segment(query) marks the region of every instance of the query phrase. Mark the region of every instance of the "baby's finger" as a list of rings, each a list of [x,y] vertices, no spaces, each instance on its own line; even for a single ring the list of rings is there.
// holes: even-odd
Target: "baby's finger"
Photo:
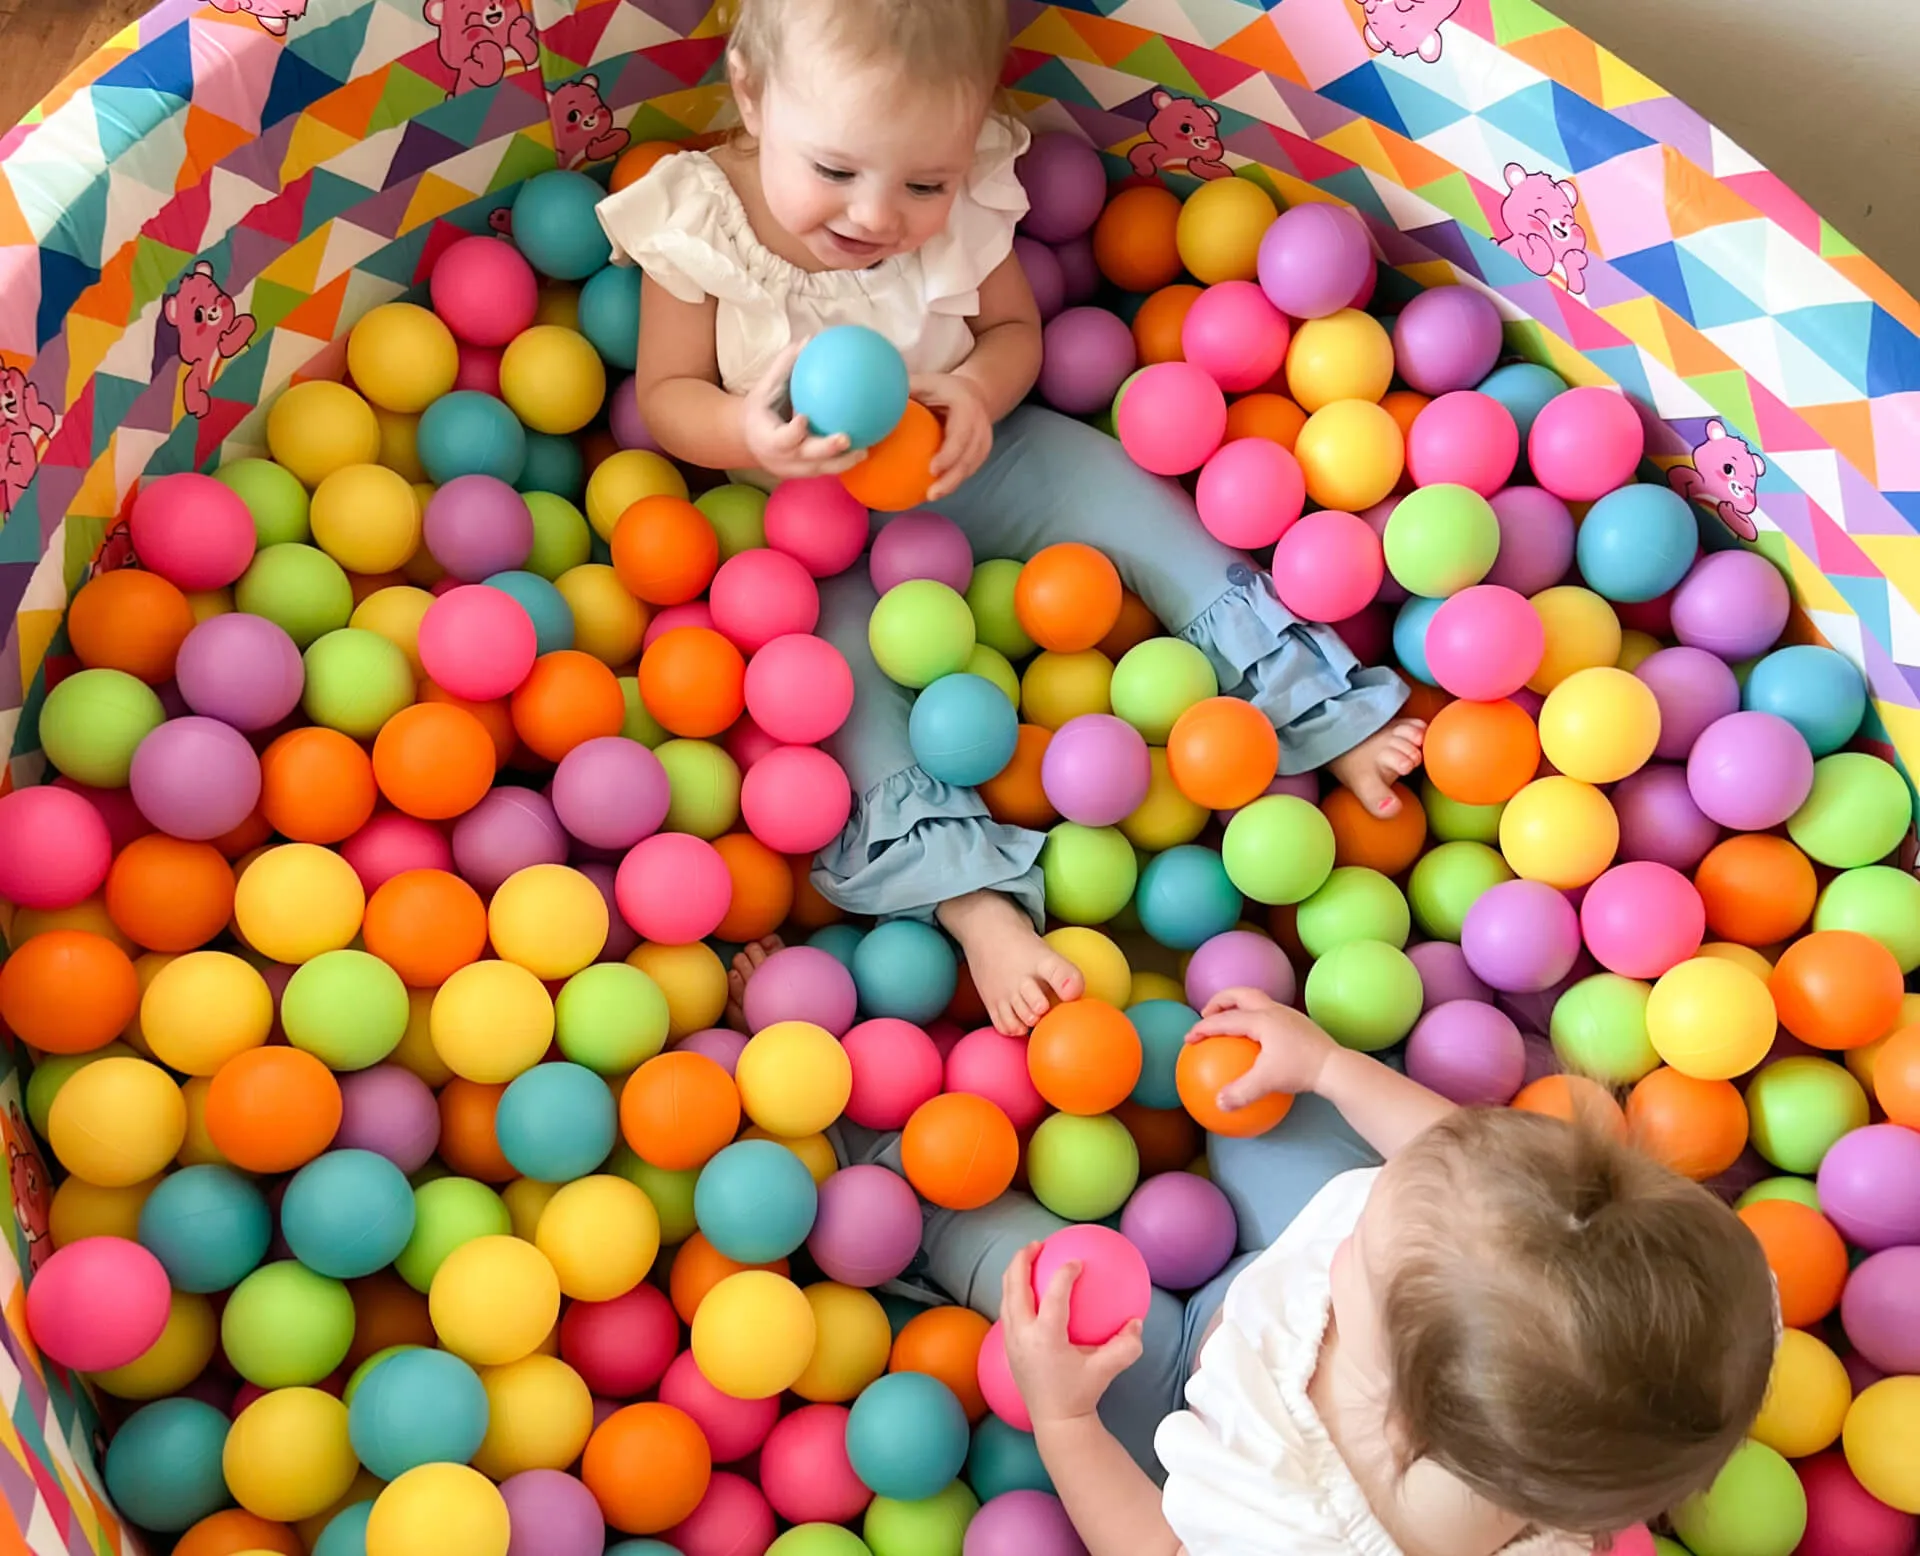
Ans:
[[[1092,1352],[1091,1358],[1097,1374],[1109,1382],[1133,1365],[1143,1355],[1142,1322],[1134,1319],[1126,1325],[1110,1340]]]
[[[1081,1272],[1080,1263],[1069,1261],[1060,1266],[1049,1280],[1038,1309],[1038,1318],[1043,1327],[1055,1332],[1065,1341],[1068,1313],[1073,1287]]]
[[[822,461],[838,457],[850,451],[850,441],[844,433],[837,433],[826,436],[806,436],[798,449],[802,458]],[[803,418],[795,417],[800,424],[810,432],[810,428]]]
[[[1001,1313],[1003,1321],[1014,1324],[1031,1323],[1037,1317],[1032,1287],[1032,1267],[1040,1245],[1031,1243],[1015,1254],[1003,1276]]]
[[[1203,1018],[1190,1028],[1183,1040],[1187,1043],[1194,1043],[1209,1037],[1225,1035],[1238,1036],[1249,1036],[1247,1013],[1238,1009],[1229,1009]]]

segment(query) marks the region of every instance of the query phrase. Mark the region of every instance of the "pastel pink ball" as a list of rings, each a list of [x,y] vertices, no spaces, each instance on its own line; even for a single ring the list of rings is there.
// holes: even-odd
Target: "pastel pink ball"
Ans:
[[[1182,324],[1182,350],[1186,361],[1205,370],[1226,393],[1245,393],[1265,385],[1283,366],[1291,336],[1289,320],[1252,281],[1225,281],[1209,287],[1191,305]]]
[[[1004,1331],[1001,1323],[997,1321],[992,1324],[983,1340],[977,1361],[976,1378],[989,1409],[1004,1423],[1021,1431],[1031,1432],[1033,1428],[1031,1415],[1014,1379],[1006,1356]]]
[[[1119,399],[1117,429],[1124,448],[1137,464],[1156,474],[1179,475],[1198,469],[1220,445],[1226,429],[1226,402],[1221,388],[1205,370],[1189,362],[1169,361],[1146,366],[1126,385]]]
[[[657,638],[668,632],[682,628],[699,628],[716,630],[711,608],[707,600],[700,599],[664,608],[655,614],[648,623],[643,636],[642,650],[651,646]]]
[[[760,1454],[760,1487],[777,1514],[790,1523],[846,1523],[860,1516],[874,1496],[854,1472],[846,1448],[847,1408],[836,1404],[808,1404],[780,1420],[767,1437]]]
[[[1610,868],[1590,885],[1580,905],[1581,926],[1588,949],[1603,967],[1622,976],[1652,980],[1697,953],[1706,932],[1705,906],[1693,882],[1670,866],[1654,861],[1634,861]]]
[[[764,516],[764,531],[768,546],[799,561],[815,579],[836,575],[854,564],[866,548],[869,535],[869,513],[835,476],[782,481],[770,496]]]
[[[1196,502],[1202,523],[1217,540],[1236,549],[1257,550],[1275,544],[1300,517],[1306,502],[1305,477],[1293,453],[1266,438],[1248,437],[1224,444],[1209,457],[1197,479]]]
[[[78,903],[100,888],[107,875],[113,857],[113,840],[101,811],[83,795],[65,787],[37,786],[0,794],[0,896],[22,907],[57,910]]]
[[[488,235],[462,239],[449,247],[437,261],[428,284],[433,308],[461,342],[480,347],[504,347],[533,324],[538,306],[538,282],[533,269],[512,242]]]
[[[819,621],[820,601],[814,578],[799,561],[780,551],[758,548],[737,553],[721,564],[710,585],[709,602],[714,627],[749,656],[782,634],[811,633]]]
[[[1303,621],[1338,622],[1355,615],[1372,601],[1386,573],[1381,539],[1363,518],[1337,510],[1327,509],[1306,515],[1286,530],[1276,546],[1272,574],[1281,602]]]
[[[936,513],[911,512],[892,517],[873,539],[869,555],[869,573],[877,594],[883,594],[903,581],[924,578],[942,582],[963,595],[971,581],[975,560],[965,532],[952,520]],[[1015,240],[1034,248],[1030,240]]]
[[[770,640],[754,653],[747,666],[744,683],[745,706],[756,725],[780,744],[812,745],[826,739],[843,725],[853,706],[854,686],[851,668],[841,652],[825,639],[796,631]]]
[[[757,1400],[740,1400],[721,1392],[700,1372],[690,1349],[673,1358],[659,1381],[658,1400],[686,1412],[707,1438],[715,1463],[733,1463],[761,1447],[779,1419],[780,1401],[778,1396]]]
[[[923,1029],[899,1018],[877,1018],[854,1025],[841,1040],[852,1067],[852,1090],[844,1113],[855,1125],[876,1130],[902,1129],[915,1109],[941,1092],[944,1068],[938,1048]]]
[[[665,1532],[671,1546],[685,1556],[749,1556],[766,1551],[776,1533],[775,1517],[764,1495],[752,1482],[738,1474],[723,1471],[712,1473],[706,1492],[687,1519]]]
[[[1528,437],[1528,461],[1538,485],[1566,501],[1592,501],[1629,482],[1645,450],[1645,432],[1637,411],[1624,394],[1596,386],[1569,389],[1551,399],[1536,417]]]
[[[1504,587],[1482,584],[1469,587],[1445,600],[1429,624],[1425,644],[1428,666],[1439,685],[1454,696],[1474,701],[1498,701],[1521,689],[1538,668],[1546,646],[1543,620],[1525,596]]]
[[[656,833],[631,848],[617,869],[614,892],[621,915],[643,940],[672,945],[691,944],[712,934],[725,916],[731,901],[732,881],[722,856],[705,840],[682,833]]]
[[[139,1243],[115,1236],[86,1237],[57,1249],[34,1277],[25,1297],[28,1327],[39,1350],[56,1363],[82,1373],[109,1370],[134,1362],[160,1338],[169,1317],[170,1292],[167,1274],[157,1258]]]
[[[812,855],[840,834],[851,814],[852,792],[845,772],[831,756],[813,746],[785,745],[765,754],[744,776],[741,793],[741,815],[749,830],[767,846],[782,854]]]
[[[1002,1109],[1021,1134],[1038,1125],[1050,1109],[1034,1085],[1028,1069],[1025,1040],[1005,1036],[989,1025],[966,1034],[948,1052],[945,1065],[945,1090],[982,1096]]]
[[[339,846],[339,852],[354,869],[368,895],[396,875],[415,869],[454,871],[453,851],[446,832],[431,823],[396,811],[379,811]]]
[[[418,650],[428,677],[452,696],[477,703],[509,695],[528,676],[537,653],[536,630],[527,610],[503,590],[479,585],[460,585],[439,596],[422,617],[418,635]]]
[[[236,492],[211,477],[189,471],[160,477],[143,485],[133,503],[127,531],[142,565],[187,592],[217,589],[232,583],[245,572],[254,555],[258,538],[250,512]]]
[[[1501,490],[1512,474],[1519,452],[1519,431],[1509,410],[1492,396],[1463,389],[1445,394],[1423,407],[1414,419],[1407,441],[1407,468],[1417,486],[1446,483],[1466,486],[1486,498]]]
[[[1044,1241],[1033,1266],[1033,1284],[1036,1301],[1043,1300],[1062,1268],[1070,1263],[1081,1266],[1069,1299],[1068,1339],[1076,1345],[1102,1345],[1115,1336],[1129,1321],[1144,1319],[1151,1301],[1152,1285],[1145,1257],[1123,1234],[1098,1224],[1080,1224],[1055,1232]]]

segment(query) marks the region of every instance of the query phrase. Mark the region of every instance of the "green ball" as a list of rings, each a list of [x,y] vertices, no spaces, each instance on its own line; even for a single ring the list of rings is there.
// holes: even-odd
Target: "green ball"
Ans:
[[[1300,903],[1320,889],[1334,868],[1335,844],[1333,829],[1318,807],[1292,795],[1269,795],[1254,800],[1229,819],[1220,848],[1230,881],[1249,899],[1268,905]]]
[[[548,492],[535,491],[521,493],[534,522],[534,544],[523,569],[552,582],[566,572],[589,561],[591,552],[591,530],[586,518],[575,504],[564,497]]]
[[[1180,638],[1162,637],[1144,641],[1126,652],[1115,667],[1110,692],[1113,713],[1135,728],[1150,745],[1164,745],[1176,720],[1187,708],[1218,694],[1218,681],[1211,663],[1200,649]]]
[[[408,1025],[410,1010],[408,991],[398,974],[380,958],[361,950],[341,949],[320,953],[296,969],[282,995],[280,1015],[291,1045],[311,1053],[334,1071],[357,1071],[381,1062],[399,1045]]]
[[[472,1179],[448,1176],[423,1183],[415,1176],[416,1219],[413,1234],[394,1263],[395,1270],[415,1290],[427,1293],[433,1277],[447,1256],[460,1246],[481,1236],[511,1235],[512,1219],[504,1200],[492,1189]]]
[[[1020,685],[1018,675],[1005,655],[985,643],[976,643],[963,671],[985,679],[1000,689],[1017,710],[1020,700]]]
[[[1129,902],[1138,880],[1139,866],[1133,846],[1117,828],[1098,828],[1062,821],[1049,830],[1040,855],[1046,910],[1050,916],[1068,924],[1099,925],[1110,921]]]
[[[39,712],[39,745],[50,762],[62,775],[99,789],[126,787],[134,755],[141,742],[167,719],[163,705],[153,689],[132,675],[111,668],[83,669],[63,679],[48,692]]]
[[[343,1362],[352,1344],[356,1311],[345,1283],[322,1276],[291,1258],[262,1266],[244,1278],[232,1291],[221,1317],[221,1343],[229,1363],[246,1380],[267,1389],[316,1385]]]
[[[620,734],[654,750],[670,738],[669,733],[650,713],[640,695],[637,676],[625,676],[618,679],[625,705],[625,719]]]
[[[1801,1204],[1819,1212],[1821,1208],[1816,1184],[1810,1179],[1788,1175],[1764,1179],[1748,1188],[1735,1202],[1736,1211],[1758,1202],[1776,1200],[1786,1200]]]
[[[1566,990],[1555,1003],[1550,1020],[1550,1038],[1556,1055],[1568,1069],[1612,1086],[1629,1086],[1660,1066],[1661,1061],[1647,1034],[1646,1012],[1651,993],[1650,984],[1611,973],[1600,973],[1581,980]]]
[[[1856,752],[1840,752],[1815,762],[1813,787],[1805,803],[1786,823],[1790,838],[1815,861],[1843,871],[1872,864],[1893,852],[1914,822],[1913,794],[1896,768],[1878,757]]]
[[[372,739],[388,719],[415,701],[415,682],[405,651],[392,640],[370,630],[346,627],[327,633],[310,645],[303,656],[306,675],[301,707],[314,722],[363,741]]]
[[[989,1413],[975,1426],[964,1474],[972,1489],[983,1502],[1013,1490],[1033,1490],[1052,1494],[1055,1486],[1040,1457],[1033,1434],[1019,1430]]]
[[[287,632],[297,646],[303,650],[326,633],[346,626],[354,605],[351,585],[338,563],[321,551],[306,544],[280,543],[260,549],[235,586],[235,603],[241,611],[266,617]]]
[[[1879,941],[1893,954],[1904,975],[1920,969],[1920,878],[1889,866],[1871,865],[1848,870],[1834,878],[1820,895],[1811,926],[1816,931],[1843,929],[1856,931]]]
[[[1491,845],[1497,844],[1504,803],[1477,806],[1462,804],[1441,793],[1429,780],[1423,780],[1420,795],[1431,835],[1440,842],[1472,841]]]
[[[224,465],[213,473],[215,478],[239,496],[253,518],[259,548],[282,544],[306,542],[310,538],[309,495],[297,477],[283,467],[266,459],[248,458]]]
[[[1442,599],[1483,580],[1499,552],[1500,531],[1497,517],[1487,500],[1466,486],[1442,483],[1421,487],[1400,500],[1387,523],[1384,535],[1385,562],[1392,577],[1412,594]]]
[[[1807,1522],[1807,1503],[1804,1488],[1792,1465],[1775,1450],[1751,1438],[1737,1448],[1707,1490],[1682,1502],[1671,1514],[1672,1526],[1694,1556],[1789,1556],[1804,1535]]]
[[[895,586],[879,599],[872,613],[868,631],[869,644],[880,670],[897,683],[918,690],[943,676],[963,670],[976,643],[975,620],[964,598],[946,585],[930,579],[911,579]]]
[[[48,1135],[51,1106],[59,1090],[72,1075],[89,1064],[105,1058],[140,1058],[140,1054],[129,1045],[116,1040],[99,1049],[80,1054],[45,1054],[36,1059],[25,1087],[25,1100],[29,1120],[36,1132],[44,1139]]]
[[[964,598],[974,619],[977,641],[995,649],[1011,661],[1017,662],[1032,654],[1037,646],[1018,621],[1014,603],[1016,586],[1023,564],[1016,560],[997,558],[977,562]]]
[[[1358,940],[1337,947],[1313,963],[1305,984],[1305,1006],[1313,1020],[1345,1047],[1369,1053],[1384,1049],[1406,1037],[1419,1017],[1424,998],[1418,969],[1400,949],[1379,941]]]
[[[1844,1135],[1869,1123],[1870,1111],[1863,1087],[1844,1065],[1816,1056],[1795,1056],[1764,1065],[1748,1085],[1746,1094],[1751,1142],[1760,1155],[1784,1172],[1805,1176],[1815,1175],[1828,1150]]]
[[[1415,918],[1424,934],[1431,938],[1459,943],[1467,912],[1484,892],[1516,877],[1502,855],[1489,845],[1471,840],[1439,844],[1418,860],[1410,874],[1408,890]]]
[[[695,1190],[700,1168],[677,1171],[655,1167],[641,1159],[621,1140],[603,1171],[620,1176],[641,1189],[653,1204],[660,1224],[660,1241],[663,1246],[673,1246],[685,1241],[698,1228],[694,1205]]]
[[[1317,958],[1340,945],[1359,940],[1374,940],[1404,948],[1411,929],[1409,906],[1405,896],[1389,877],[1369,868],[1350,866],[1335,868],[1320,888],[1297,907],[1297,925],[1301,943],[1310,955]]]
[[[663,1050],[669,1034],[669,1007],[664,993],[647,973],[620,961],[589,966],[567,980],[555,1002],[557,1040],[563,1056],[604,1076],[623,1075]]]
[[[862,1527],[864,1539],[874,1556],[961,1556],[966,1530],[980,1505],[965,1483],[957,1479],[933,1497],[917,1502],[903,1502],[876,1496],[866,1510]]]
[[[764,517],[769,495],[757,487],[741,483],[730,483],[713,488],[695,499],[695,504],[706,516],[718,539],[722,562],[746,550],[765,548]]]
[[[705,740],[667,739],[654,748],[669,780],[671,804],[661,830],[687,833],[710,841],[731,829],[739,818],[742,777],[738,764],[721,746]]]
[[[1126,1127],[1111,1115],[1084,1117],[1057,1112],[1041,1122],[1030,1139],[1028,1154],[1028,1175],[1033,1194],[1043,1206],[1069,1221],[1093,1222],[1113,1214],[1125,1204],[1138,1182],[1140,1165],[1138,1147]]]
[[[809,1523],[792,1527],[777,1537],[767,1548],[764,1556],[872,1556],[871,1549],[859,1536],[843,1526],[820,1523]]]

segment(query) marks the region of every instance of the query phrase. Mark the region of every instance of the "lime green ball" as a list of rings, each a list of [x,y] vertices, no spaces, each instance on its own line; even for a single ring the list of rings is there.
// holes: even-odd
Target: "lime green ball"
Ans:
[[[608,1077],[628,1072],[663,1050],[669,1033],[669,1007],[664,993],[648,974],[620,961],[586,967],[567,980],[555,1002],[557,1043],[567,1059]]]
[[[1791,1463],[1770,1447],[1750,1438],[1737,1448],[1707,1490],[1682,1502],[1671,1514],[1674,1529],[1694,1556],[1789,1556],[1805,1534],[1808,1506],[1803,1486]]]
[[[1010,661],[1020,661],[1033,653],[1038,646],[1019,624],[1014,602],[1017,583],[1023,564],[1016,560],[997,558],[977,562],[964,598],[974,619],[977,640],[997,650]]]
[[[1659,1535],[1653,1535],[1653,1541],[1655,1556],[1692,1556],[1685,1546],[1675,1540]]]
[[[1427,818],[1429,832],[1439,842],[1473,841],[1490,845],[1497,844],[1504,803],[1488,805],[1465,805],[1441,793],[1429,780],[1423,780],[1420,795]]]
[[[1786,822],[1789,836],[1808,855],[1821,864],[1844,870],[1872,864],[1893,852],[1914,822],[1913,795],[1896,768],[1882,759],[1864,753],[1840,752],[1815,762],[1813,787],[1802,807]]]
[[[372,740],[388,719],[415,701],[416,685],[406,653],[395,641],[371,630],[347,627],[328,632],[305,649],[305,682],[301,708],[315,722],[363,741]]]
[[[512,1234],[512,1219],[505,1202],[493,1189],[469,1178],[446,1176],[423,1182],[414,1175],[416,1223],[412,1235],[394,1263],[395,1271],[416,1290],[425,1294],[444,1259],[457,1248],[478,1237]]]
[[[1069,1221],[1098,1221],[1118,1211],[1126,1202],[1139,1180],[1139,1148],[1124,1125],[1111,1115],[1085,1117],[1056,1112],[1043,1121],[1034,1132],[1028,1148],[1028,1174],[1033,1193],[1043,1206]]]
[[[671,804],[661,830],[686,833],[712,841],[732,828],[739,817],[742,776],[735,759],[717,744],[695,739],[667,739],[653,749],[668,776]]]
[[[809,1523],[792,1527],[775,1539],[767,1548],[764,1556],[871,1556],[871,1549],[862,1538],[843,1526],[820,1523]]]
[[[1187,708],[1218,694],[1218,681],[1211,663],[1200,649],[1180,638],[1160,637],[1141,642],[1124,654],[1114,668],[1110,694],[1113,712],[1135,728],[1150,745],[1164,745],[1176,720]]]
[[[764,516],[768,501],[767,493],[749,484],[732,483],[713,488],[695,499],[695,505],[705,514],[719,541],[721,561],[745,551],[765,547]]]
[[[521,494],[534,521],[534,545],[523,568],[552,582],[568,571],[590,561],[592,530],[579,508],[562,496],[546,492],[535,491]]]
[[[227,464],[214,472],[214,477],[240,497],[253,519],[259,548],[291,543],[304,543],[310,538],[309,495],[297,477],[283,467],[266,459],[250,458]]]
[[[870,618],[868,639],[878,667],[893,681],[913,689],[921,689],[943,676],[963,670],[976,642],[975,620],[963,597],[946,585],[930,579],[913,579],[898,584],[879,599]]]
[[[874,1556],[961,1556],[966,1530],[979,1508],[978,1500],[964,1482],[957,1479],[933,1497],[917,1502],[903,1502],[876,1496],[866,1510],[861,1528],[866,1544]]]
[[[261,1266],[243,1279],[232,1291],[221,1317],[221,1342],[228,1361],[243,1378],[266,1389],[316,1385],[343,1362],[353,1341],[356,1311],[345,1283],[325,1277],[290,1259]]]
[[[291,1044],[314,1055],[334,1071],[354,1071],[373,1066],[392,1053],[405,1033],[411,1012],[405,983],[387,963],[363,950],[341,949],[321,953],[300,966],[289,981],[281,999],[281,1020]]]
[[[122,788],[128,784],[133,757],[139,744],[167,719],[162,703],[151,687],[130,674],[111,668],[82,669],[60,681],[46,696],[39,715],[40,746],[49,761],[62,774],[81,783],[100,788]]]
[[[669,738],[669,732],[657,721],[646,707],[640,695],[637,676],[624,676],[619,679],[625,705],[625,717],[621,734],[655,750]]]
[[[1920,878],[1889,866],[1871,865],[1848,870],[1834,878],[1820,895],[1811,927],[1816,931],[1844,929],[1859,932],[1879,941],[1893,954],[1904,975],[1920,969]]]
[[[697,1228],[695,1209],[695,1191],[700,1168],[677,1171],[656,1167],[640,1158],[623,1141],[618,1144],[604,1171],[620,1176],[641,1189],[653,1204],[660,1223],[660,1241],[663,1246],[672,1246],[685,1241]]]
[[[1415,865],[1409,879],[1409,893],[1415,918],[1427,937],[1459,943],[1465,917],[1474,902],[1491,887],[1514,879],[1514,873],[1499,851],[1479,841],[1446,842],[1429,851]]]
[[[1801,1204],[1817,1211],[1821,1208],[1816,1184],[1812,1180],[1796,1176],[1785,1175],[1764,1179],[1748,1188],[1735,1202],[1735,1210],[1741,1210],[1754,1203],[1773,1200],[1786,1200]]]
[[[1014,706],[1018,708],[1020,697],[1019,676],[1003,653],[983,643],[976,643],[965,667],[965,672],[985,679],[1000,689]]]
[[[1423,991],[1420,973],[1404,952],[1381,941],[1357,940],[1334,948],[1315,962],[1305,982],[1305,1006],[1312,1019],[1344,1046],[1369,1053],[1385,1049],[1408,1035],[1422,1011]]]
[[[1393,578],[1411,593],[1428,597],[1447,597],[1481,581],[1493,565],[1500,546],[1499,520],[1487,500],[1466,486],[1442,483],[1422,487],[1402,498],[1388,520],[1383,539],[1387,567]]]
[[[1869,1123],[1869,1106],[1861,1083],[1841,1064],[1816,1056],[1795,1056],[1764,1065],[1748,1085],[1746,1097],[1752,1146],[1770,1163],[1788,1173],[1805,1176],[1815,1175],[1828,1150],[1844,1135]]]
[[[1612,1086],[1628,1086],[1660,1066],[1661,1061],[1648,1036],[1646,1015],[1651,985],[1608,972],[1584,978],[1566,990],[1555,1004],[1550,1020],[1550,1037],[1555,1053],[1568,1069]]]
[[[1117,828],[1096,828],[1064,821],[1050,829],[1040,855],[1046,910],[1050,916],[1068,924],[1096,925],[1108,922],[1129,902],[1138,881],[1139,865],[1133,846]]]
[[[43,1139],[48,1135],[51,1106],[59,1090],[72,1075],[89,1064],[105,1058],[140,1058],[140,1054],[127,1044],[116,1040],[99,1049],[80,1054],[45,1054],[36,1059],[25,1087],[25,1098],[29,1122]]]
[[[1311,956],[1318,957],[1338,946],[1357,940],[1375,940],[1404,948],[1410,932],[1410,912],[1406,897],[1390,878],[1370,868],[1349,866],[1335,868],[1320,888],[1297,907],[1297,925],[1301,943]]]
[[[1229,879],[1248,899],[1268,905],[1296,903],[1306,900],[1326,882],[1334,866],[1335,848],[1333,829],[1318,807],[1292,795],[1272,795],[1258,798],[1235,814],[1226,826],[1220,849]]]
[[[287,632],[302,650],[326,633],[346,626],[353,608],[352,589],[346,575],[337,562],[313,546],[283,542],[259,550],[235,587],[235,603],[241,611],[266,617]]]

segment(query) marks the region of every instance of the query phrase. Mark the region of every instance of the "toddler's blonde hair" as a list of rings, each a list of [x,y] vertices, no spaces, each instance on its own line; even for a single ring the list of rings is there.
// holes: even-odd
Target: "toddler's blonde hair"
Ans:
[[[901,71],[909,85],[966,89],[990,100],[996,91],[1008,52],[1008,27],[1005,0],[735,0],[730,14],[729,60],[739,78],[755,91],[777,64],[790,26],[802,16],[818,40],[848,62],[858,65],[883,63]]]

